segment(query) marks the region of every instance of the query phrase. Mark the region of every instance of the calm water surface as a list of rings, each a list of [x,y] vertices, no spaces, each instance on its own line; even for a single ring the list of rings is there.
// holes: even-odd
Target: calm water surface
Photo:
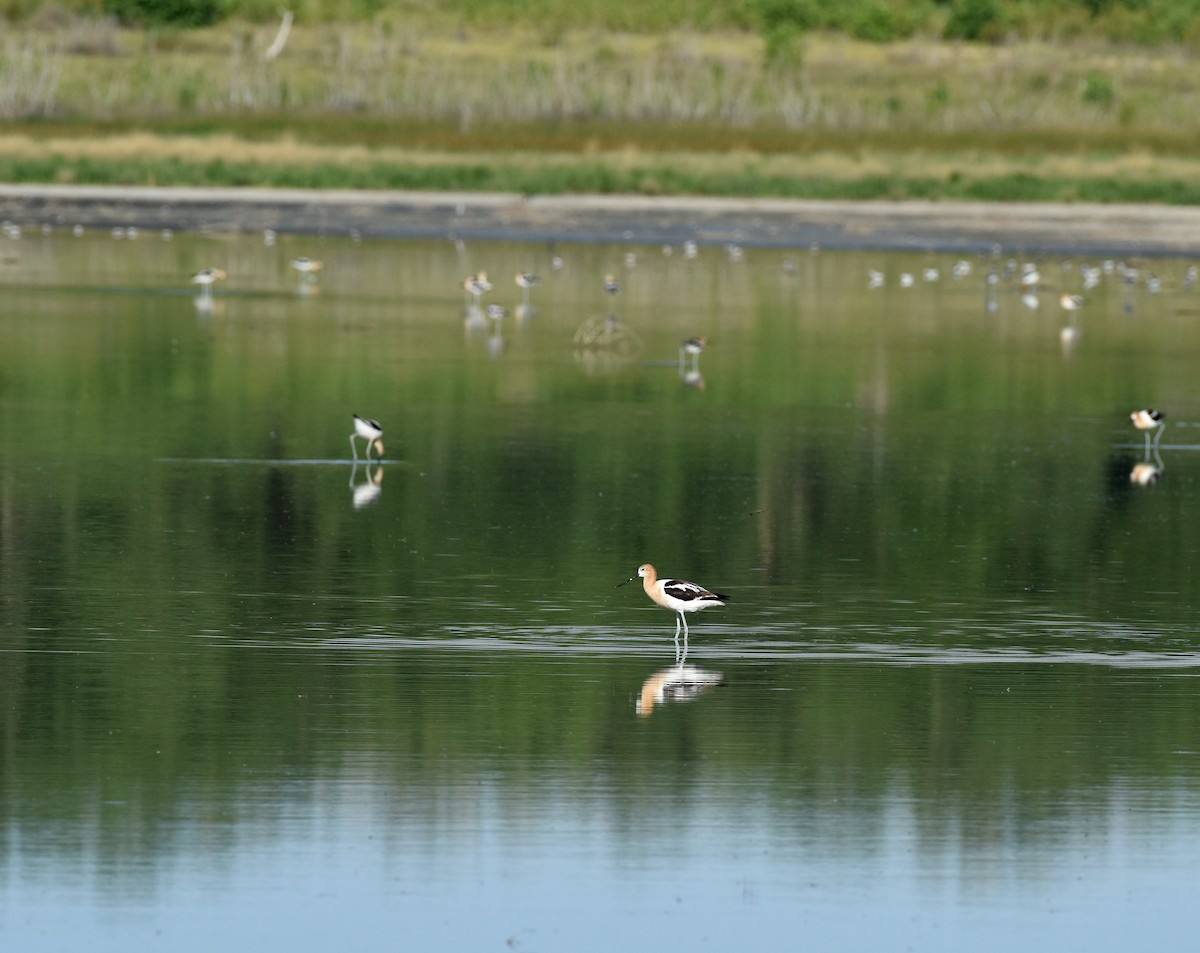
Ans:
[[[1200,304],[1182,261],[1139,262],[1135,281],[1113,265],[1072,323],[1057,297],[1082,289],[1084,261],[1041,260],[1042,290],[1022,300],[1020,253],[976,260],[964,278],[939,256],[701,249],[695,260],[656,248],[353,242],[331,239],[30,234],[3,243],[0,341],[0,943],[13,950],[330,948],[602,950],[633,944],[739,949],[783,939],[814,948],[1124,950],[1166,946],[1190,930],[1200,836],[1200,541],[1200,399],[1196,390]],[[642,561],[732,595],[730,606],[693,616],[686,660],[676,666],[672,618],[623,582]],[[385,462],[351,465],[351,412],[384,422]],[[486,269],[509,316],[496,324],[464,300],[463,276]],[[1169,427],[1150,449],[1127,418],[1140,405],[1167,410]],[[324,260],[318,283],[303,285],[288,263],[297,254]],[[187,277],[207,265],[230,274],[208,299]],[[520,268],[543,276],[525,304],[510,276]],[[710,343],[698,358],[678,354],[682,339],[703,334]],[[622,280],[620,295],[603,293],[606,272]]]

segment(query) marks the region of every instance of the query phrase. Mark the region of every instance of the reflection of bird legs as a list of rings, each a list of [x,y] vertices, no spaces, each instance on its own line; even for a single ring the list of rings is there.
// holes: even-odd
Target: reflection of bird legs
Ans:
[[[675,659],[676,663],[681,665],[686,658],[688,650],[688,629],[685,616],[683,612],[678,612],[676,628],[674,637],[675,651]],[[679,639],[681,622],[683,635],[682,652],[681,649]]]

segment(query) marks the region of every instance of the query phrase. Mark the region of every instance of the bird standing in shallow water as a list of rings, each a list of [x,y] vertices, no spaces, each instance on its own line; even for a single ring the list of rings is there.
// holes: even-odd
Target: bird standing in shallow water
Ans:
[[[353,415],[355,431],[349,436],[355,461],[357,460],[356,437],[362,437],[366,442],[367,458],[368,462],[371,457],[371,445],[375,446],[380,458],[384,453],[384,447],[381,439],[383,431],[382,425],[376,420],[362,417],[354,413]]]
[[[1151,409],[1141,409],[1130,413],[1131,420],[1136,428],[1145,432],[1147,448],[1151,442],[1150,430],[1157,430],[1152,441],[1157,444],[1165,427],[1165,413]]]
[[[648,563],[639,566],[636,574],[617,586],[623,586],[637,578],[642,577],[644,591],[655,603],[676,613],[677,617],[675,635],[677,659],[681,658],[678,643],[681,626],[684,636],[683,655],[686,655],[688,631],[685,614],[713,606],[721,606],[730,600],[729,596],[712,592],[694,583],[676,579],[659,579],[655,567]]]
[[[291,260],[290,264],[293,269],[297,271],[307,280],[315,280],[316,273],[322,269],[323,263],[319,260],[315,260],[305,256],[301,256]]]
[[[224,270],[217,268],[204,268],[191,277],[191,282],[200,286],[203,294],[210,297],[212,293],[212,288],[216,281],[225,279],[228,276]]]
[[[522,291],[522,302],[526,309],[528,309],[529,303],[529,290],[541,283],[541,279],[537,275],[527,272],[516,272],[514,279],[515,283]]]

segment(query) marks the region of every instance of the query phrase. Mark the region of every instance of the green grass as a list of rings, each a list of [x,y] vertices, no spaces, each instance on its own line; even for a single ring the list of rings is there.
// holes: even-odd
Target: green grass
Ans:
[[[716,196],[731,195],[808,199],[918,199],[1015,201],[1149,202],[1167,204],[1200,204],[1200,181],[1039,176],[1022,172],[969,178],[961,176],[939,177],[866,175],[846,178],[823,176],[775,176],[750,166],[699,172],[652,161],[627,169],[589,158],[577,162],[528,165],[493,159],[486,161],[446,161],[424,165],[378,162],[347,166],[339,163],[295,164],[226,160],[70,158],[54,155],[23,159],[0,159],[0,180],[16,183],[56,182],[60,183],[193,186],[247,186],[325,189],[390,189],[503,191],[530,194],[588,193]]]
[[[1200,130],[1193,118],[1200,77],[1182,46],[1118,47],[1086,37],[1068,43],[949,44],[924,37],[881,45],[829,32],[798,35],[793,57],[780,62],[757,32],[730,28],[634,34],[595,29],[550,30],[530,23],[554,2],[512,7],[514,22],[495,27],[493,3],[468,4],[457,29],[443,27],[444,13],[420,12],[402,23],[393,5],[369,19],[315,26],[316,7],[295,27],[282,57],[267,63],[261,54],[275,34],[273,21],[239,20],[190,31],[135,30],[70,16],[53,29],[11,29],[0,40],[0,115],[7,120],[0,144],[0,171],[11,181],[298,185],[326,188],[482,188],[544,193],[571,191],[830,197],[910,197],[1193,202],[1200,182]]]

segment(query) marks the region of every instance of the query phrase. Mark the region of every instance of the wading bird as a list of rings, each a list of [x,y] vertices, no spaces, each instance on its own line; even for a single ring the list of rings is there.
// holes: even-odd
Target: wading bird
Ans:
[[[684,636],[684,652],[686,653],[688,630],[685,614],[714,606],[721,606],[730,600],[728,596],[712,592],[694,583],[676,579],[659,579],[655,567],[648,563],[640,566],[636,574],[617,586],[623,586],[641,576],[645,593],[655,603],[676,613],[677,617],[675,635],[677,649],[681,625]]]
[[[384,447],[381,439],[383,431],[382,425],[376,420],[362,417],[354,413],[353,417],[355,430],[350,436],[353,457],[357,462],[356,438],[361,437],[366,441],[367,461],[371,459],[371,448],[374,444],[380,458],[384,453]]]
[[[228,276],[224,270],[217,268],[205,268],[195,274],[191,277],[191,282],[199,286],[205,296],[211,296],[213,285],[219,280],[223,280]]]
[[[1152,442],[1157,444],[1165,427],[1165,413],[1151,409],[1141,409],[1130,413],[1130,417],[1135,427],[1145,433],[1147,448],[1151,442],[1150,430],[1156,430]]]

